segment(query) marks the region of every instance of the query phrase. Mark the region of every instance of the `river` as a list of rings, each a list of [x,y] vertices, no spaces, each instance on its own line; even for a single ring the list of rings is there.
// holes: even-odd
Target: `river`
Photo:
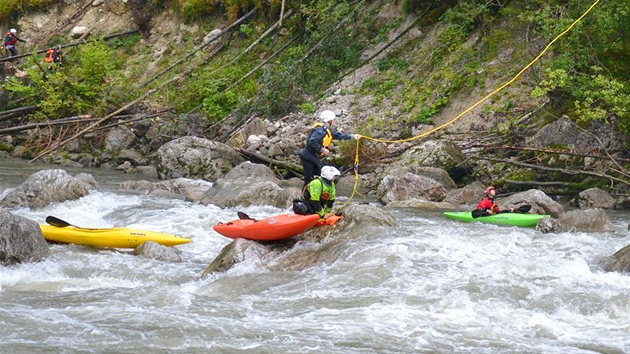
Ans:
[[[303,270],[266,270],[258,265],[261,259],[249,259],[226,272],[199,279],[204,269],[230,241],[211,230],[214,223],[234,219],[237,210],[192,204],[184,201],[118,191],[115,185],[122,181],[142,178],[115,171],[84,169],[80,171],[93,174],[102,189],[76,201],[57,203],[38,210],[20,209],[11,211],[44,224],[46,215],[54,215],[73,224],[88,227],[128,226],[190,237],[192,242],[178,247],[182,252],[183,263],[164,262],[133,256],[129,250],[96,249],[71,245],[50,245],[52,254],[46,261],[0,268],[0,353],[378,353],[630,353],[630,276],[601,270],[605,258],[630,243],[627,212],[610,212],[616,232],[543,234],[531,229],[454,222],[442,217],[441,212],[416,209],[389,209],[399,224],[393,228],[373,227],[349,241],[331,246],[300,241],[295,247],[305,250],[325,247],[337,257]],[[37,170],[58,167],[0,159],[0,191],[17,186]],[[285,212],[270,206],[252,206],[239,209],[256,218]]]

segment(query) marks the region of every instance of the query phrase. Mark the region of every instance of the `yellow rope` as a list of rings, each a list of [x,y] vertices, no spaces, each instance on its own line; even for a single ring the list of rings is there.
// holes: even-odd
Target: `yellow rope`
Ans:
[[[573,23],[557,36],[528,64],[523,68],[511,79],[484,97],[449,121],[424,133],[409,138],[396,140],[388,140],[365,136],[362,138],[377,142],[386,143],[407,142],[415,140],[428,135],[444,128],[452,124],[461,118],[465,114],[469,112],[492,96],[501,91],[515,81],[528,69],[544,55],[554,43],[566,34],[584,18],[601,0],[597,0],[577,19]],[[349,198],[340,208],[344,208],[350,201],[356,193],[361,194],[357,191],[358,177],[359,155],[359,144],[360,140],[357,140],[355,158],[355,164],[354,171],[355,175],[354,190],[352,194]]]

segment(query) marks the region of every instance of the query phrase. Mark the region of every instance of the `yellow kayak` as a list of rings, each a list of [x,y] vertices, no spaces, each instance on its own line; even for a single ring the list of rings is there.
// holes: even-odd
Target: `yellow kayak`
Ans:
[[[168,234],[149,231],[137,230],[123,227],[111,228],[83,228],[72,226],[59,227],[50,225],[40,225],[41,230],[44,238],[49,241],[75,244],[94,247],[134,248],[149,240],[165,246],[173,246],[188,243],[189,239]]]

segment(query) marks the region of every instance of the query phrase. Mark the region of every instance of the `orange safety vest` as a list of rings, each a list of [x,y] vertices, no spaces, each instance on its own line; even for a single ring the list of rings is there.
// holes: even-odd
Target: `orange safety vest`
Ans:
[[[47,63],[49,63],[53,61],[53,57],[54,53],[55,50],[51,48],[52,49],[47,50],[47,53],[46,51],[44,61]]]
[[[326,148],[330,145],[333,139],[333,136],[331,131],[329,128],[325,128],[326,132],[326,134],[323,139],[322,145]],[[320,122],[316,123],[312,126],[312,129],[314,129],[321,126],[322,127],[324,127],[324,124]]]

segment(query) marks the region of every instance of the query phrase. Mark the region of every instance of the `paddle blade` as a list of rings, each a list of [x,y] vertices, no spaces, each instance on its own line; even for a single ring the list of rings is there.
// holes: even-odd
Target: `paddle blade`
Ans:
[[[239,218],[239,219],[246,220],[252,220],[256,221],[257,220],[250,217],[250,216],[243,212],[239,211],[238,210],[237,214]]]
[[[58,227],[65,227],[72,226],[72,225],[65,221],[60,219],[53,216],[47,216],[47,217],[45,220],[47,223],[53,226]]]
[[[528,213],[532,207],[531,205],[522,205],[516,209],[517,212],[522,213]]]

